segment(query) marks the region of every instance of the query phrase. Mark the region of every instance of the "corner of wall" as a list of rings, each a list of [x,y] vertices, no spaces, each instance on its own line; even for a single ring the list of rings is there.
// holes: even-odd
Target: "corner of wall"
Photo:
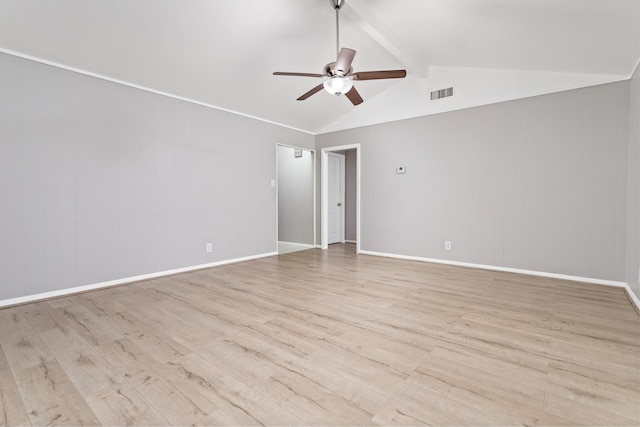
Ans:
[[[626,279],[628,287],[635,297],[636,301],[640,298],[640,60],[631,77],[629,87],[630,94],[629,101],[629,134],[628,157],[627,198],[627,222],[626,227],[627,231],[626,264]]]

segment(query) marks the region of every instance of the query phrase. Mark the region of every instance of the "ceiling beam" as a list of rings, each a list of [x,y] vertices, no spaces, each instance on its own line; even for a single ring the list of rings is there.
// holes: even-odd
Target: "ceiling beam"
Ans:
[[[423,78],[428,77],[429,71],[429,57],[423,53],[418,51],[403,40],[371,7],[367,7],[366,1],[362,0],[349,0],[341,10],[344,16],[356,24],[368,35],[398,60],[413,74]]]

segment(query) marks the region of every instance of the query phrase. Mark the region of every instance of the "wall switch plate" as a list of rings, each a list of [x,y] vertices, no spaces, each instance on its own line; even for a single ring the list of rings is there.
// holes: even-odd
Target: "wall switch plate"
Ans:
[[[212,253],[213,251],[213,243],[207,243],[206,246],[206,253]]]
[[[452,249],[452,242],[450,241],[445,241],[445,250],[451,251]]]
[[[397,166],[396,169],[396,174],[405,174],[406,172],[406,167],[404,166]]]
[[[276,187],[276,181],[275,179],[271,179],[271,187],[274,188]]]

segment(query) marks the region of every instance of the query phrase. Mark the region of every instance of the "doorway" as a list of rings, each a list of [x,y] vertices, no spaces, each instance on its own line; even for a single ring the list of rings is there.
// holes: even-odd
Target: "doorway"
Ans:
[[[328,152],[328,215],[328,244],[339,243],[344,243],[345,239],[345,155],[332,152]]]
[[[298,147],[279,144],[276,147],[276,189],[277,205],[276,209],[277,225],[277,241],[278,253],[285,253],[314,248],[316,244],[316,224],[315,167],[315,151]]]
[[[355,195],[353,204],[355,205],[355,233],[356,253],[360,253],[360,245],[361,241],[360,230],[360,178],[361,174],[360,143],[340,146],[323,148],[321,151],[321,172],[320,176],[321,182],[321,207],[320,211],[321,225],[320,231],[321,237],[321,249],[327,249],[330,242],[335,241],[335,236],[329,237],[335,228],[333,224],[336,219],[330,217],[341,214],[333,210],[332,204],[336,205],[341,202],[336,200],[334,195],[330,201],[330,179],[336,179],[329,176],[336,172],[330,172],[330,164],[333,162],[335,166],[336,160],[331,160],[337,152],[349,151],[355,154]],[[338,241],[345,241],[344,234],[344,221],[341,229],[339,223],[337,229],[341,234]],[[342,208],[345,208],[344,198],[342,198]],[[330,227],[330,221],[332,221],[332,225]]]

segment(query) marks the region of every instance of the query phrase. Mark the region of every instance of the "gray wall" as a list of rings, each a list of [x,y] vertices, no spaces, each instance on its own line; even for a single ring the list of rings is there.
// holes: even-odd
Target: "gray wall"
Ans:
[[[212,262],[276,251],[276,196],[269,182],[275,178],[275,143],[281,143],[313,148],[314,136],[263,122],[101,80],[0,53],[0,190],[2,207],[0,211],[0,300]],[[205,254],[205,242],[214,242],[214,254]]]
[[[290,147],[278,146],[278,240],[288,242],[314,244],[314,210],[314,199],[313,186],[314,182],[313,153],[307,150],[302,150],[302,157],[295,158],[294,149]]]
[[[621,82],[361,128],[320,135],[316,139],[316,149],[361,142],[361,249],[370,251],[473,263],[619,281],[625,281],[627,156],[629,141],[629,82]],[[407,166],[407,174],[395,175],[396,165]],[[452,240],[453,251],[444,251],[444,240]]]
[[[640,299],[640,286],[639,282],[640,268],[640,67],[635,70],[630,83],[630,106],[628,166],[627,213],[627,258],[626,280],[636,296]]]
[[[275,191],[268,184],[275,176],[275,143],[314,148],[314,137],[307,134],[6,55],[0,54],[0,267],[0,300],[223,260],[276,251]],[[630,282],[637,295],[639,255],[639,170],[638,70],[634,80],[317,136],[316,148],[362,142],[362,249]],[[408,167],[406,175],[395,175],[394,169],[399,163]],[[443,240],[453,240],[453,252],[443,251]],[[214,254],[205,254],[205,242],[214,242]]]

